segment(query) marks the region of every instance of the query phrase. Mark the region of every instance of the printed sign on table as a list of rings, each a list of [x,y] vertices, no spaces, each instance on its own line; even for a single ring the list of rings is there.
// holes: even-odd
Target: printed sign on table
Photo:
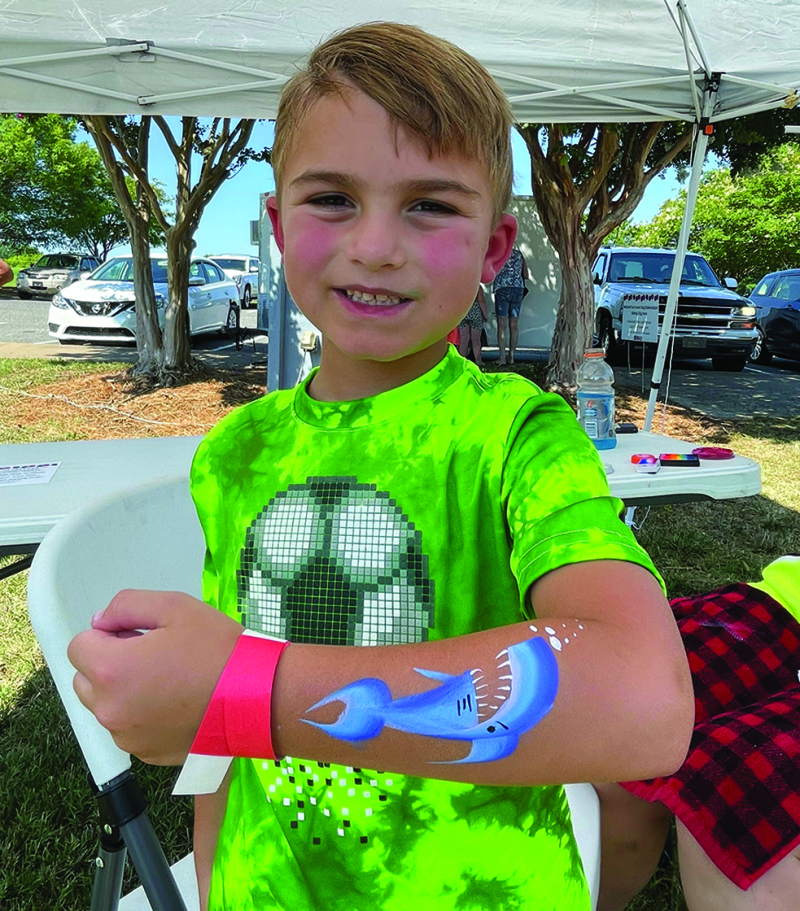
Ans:
[[[0,486],[17,486],[48,483],[62,462],[54,463],[34,463],[10,465],[0,465]]]

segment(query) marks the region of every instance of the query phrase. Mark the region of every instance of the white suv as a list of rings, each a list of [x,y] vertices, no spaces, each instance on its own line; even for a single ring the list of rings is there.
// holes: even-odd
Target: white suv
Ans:
[[[259,262],[258,258],[246,255],[228,254],[208,255],[207,258],[212,260],[223,269],[226,275],[236,283],[242,307],[246,309],[257,304]]]
[[[51,253],[42,255],[35,264],[18,272],[17,279],[17,292],[20,299],[28,300],[37,295],[46,295],[51,296],[72,283],[86,277],[101,264],[96,258],[87,253]]]

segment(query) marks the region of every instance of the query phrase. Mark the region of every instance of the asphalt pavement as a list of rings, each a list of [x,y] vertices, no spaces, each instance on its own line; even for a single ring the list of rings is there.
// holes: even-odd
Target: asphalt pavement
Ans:
[[[0,293],[0,358],[55,358],[93,362],[111,361],[133,363],[137,357],[135,345],[62,344],[48,336],[47,317],[50,304],[49,300],[35,299],[23,301],[18,298],[15,289],[1,288]],[[253,308],[241,311],[241,325],[246,332],[239,350],[233,340],[215,334],[196,336],[192,341],[192,353],[211,367],[242,367],[256,363],[265,364],[267,353],[267,336],[256,329],[257,311]]]

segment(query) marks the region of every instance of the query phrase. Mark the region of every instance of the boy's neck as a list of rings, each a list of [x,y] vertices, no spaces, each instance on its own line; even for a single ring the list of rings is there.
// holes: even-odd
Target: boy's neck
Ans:
[[[308,393],[315,400],[329,402],[352,401],[371,397],[409,383],[426,373],[440,362],[447,353],[448,345],[446,338],[421,351],[394,361],[356,360],[344,355],[328,342],[323,341],[319,370],[308,387]]]

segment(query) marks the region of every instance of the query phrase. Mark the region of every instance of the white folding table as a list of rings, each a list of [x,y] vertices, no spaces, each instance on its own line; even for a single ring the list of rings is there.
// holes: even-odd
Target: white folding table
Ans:
[[[96,497],[122,488],[139,485],[163,476],[189,472],[192,458],[201,437],[190,436],[1,445],[0,466],[61,463],[49,482],[16,486],[0,485],[0,556],[32,554],[52,527],[69,513]],[[629,506],[728,498],[756,495],[761,489],[760,468],[752,459],[739,456],[727,461],[702,462],[699,468],[663,468],[655,475],[639,474],[629,458],[635,453],[691,452],[696,444],[644,432],[619,436],[616,449],[600,452],[603,462],[612,469],[608,474],[611,491]],[[0,576],[10,575],[13,567],[5,567]],[[29,561],[14,566],[22,569]]]

